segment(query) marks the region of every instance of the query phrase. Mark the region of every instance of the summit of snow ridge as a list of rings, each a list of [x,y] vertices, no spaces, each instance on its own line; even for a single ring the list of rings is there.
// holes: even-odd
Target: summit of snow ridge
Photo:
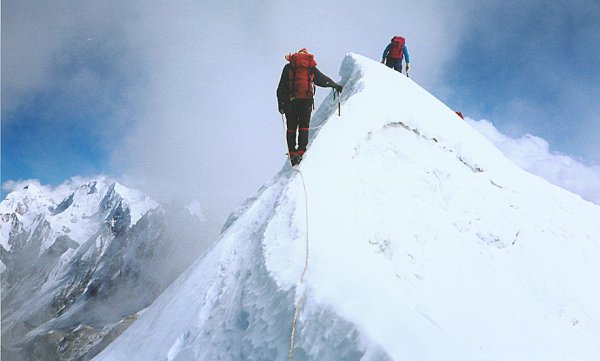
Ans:
[[[153,200],[146,194],[138,190],[126,187],[115,181],[114,188],[115,192],[119,194],[127,203],[130,209],[132,219],[130,221],[134,224],[147,212],[152,209],[158,208],[159,204]]]
[[[19,190],[16,190],[8,194],[4,200],[0,204],[0,214],[16,213],[22,216],[30,210],[46,212],[52,207],[56,206],[56,199],[50,194],[42,190],[43,189],[34,183],[30,183]]]
[[[348,54],[342,64],[342,115],[337,117],[337,101],[330,94],[314,115],[310,146],[301,164],[291,170],[288,165],[230,218],[217,244],[152,305],[130,329],[106,349],[96,360],[203,360],[286,359],[289,348],[291,324],[296,305],[300,305],[293,359],[326,361],[342,359],[381,360],[489,360],[552,359],[595,360],[600,353],[600,295],[596,286],[600,273],[599,207],[520,169],[448,107],[405,76],[358,54]]]

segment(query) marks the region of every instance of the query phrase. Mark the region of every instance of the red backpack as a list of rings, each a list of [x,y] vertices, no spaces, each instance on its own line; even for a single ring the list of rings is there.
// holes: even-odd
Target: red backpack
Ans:
[[[403,59],[403,48],[405,43],[405,39],[402,37],[398,36],[394,36],[391,42],[392,46],[391,46],[389,54],[389,58],[396,59]]]
[[[314,59],[314,55],[302,51],[291,55],[290,54],[289,59],[291,66],[291,70],[288,75],[289,76],[290,92],[290,98],[305,99],[311,99],[314,93],[313,86],[313,80],[314,76],[311,69],[317,65]]]

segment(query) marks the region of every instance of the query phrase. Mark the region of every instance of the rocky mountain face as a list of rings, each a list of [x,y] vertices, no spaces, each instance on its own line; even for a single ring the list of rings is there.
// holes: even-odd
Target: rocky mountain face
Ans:
[[[125,330],[137,317],[164,289],[206,249],[216,228],[207,221],[194,215],[185,206],[173,204],[162,206],[141,193],[105,179],[91,181],[76,187],[63,199],[33,184],[24,189],[10,193],[0,205],[0,255],[2,263],[2,357],[6,360],[89,360]]]

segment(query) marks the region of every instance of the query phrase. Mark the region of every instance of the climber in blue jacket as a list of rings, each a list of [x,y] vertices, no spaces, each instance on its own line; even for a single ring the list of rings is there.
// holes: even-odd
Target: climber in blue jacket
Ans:
[[[405,69],[406,71],[406,75],[408,76],[410,65],[410,60],[408,50],[405,43],[405,38],[398,36],[394,36],[391,40],[390,44],[388,44],[383,53],[382,60],[381,62],[401,73],[402,73],[402,62],[404,58],[406,65]]]

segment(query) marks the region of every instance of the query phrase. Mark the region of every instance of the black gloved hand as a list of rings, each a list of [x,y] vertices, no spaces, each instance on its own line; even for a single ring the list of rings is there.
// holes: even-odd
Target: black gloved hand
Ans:
[[[339,94],[340,93],[341,93],[343,89],[343,86],[340,84],[336,84],[335,88]]]

